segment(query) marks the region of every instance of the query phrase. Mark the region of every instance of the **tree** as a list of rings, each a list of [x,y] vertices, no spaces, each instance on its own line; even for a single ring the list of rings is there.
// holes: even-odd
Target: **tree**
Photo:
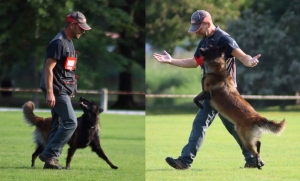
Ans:
[[[272,8],[267,11],[260,11],[267,8],[270,1],[266,0],[253,5],[255,9],[245,10],[241,18],[228,24],[229,29],[228,30],[238,43],[241,48],[250,55],[256,55],[257,53],[261,53],[260,62],[256,67],[250,70],[242,66],[238,68],[238,74],[237,78],[239,91],[244,94],[259,94],[266,95],[270,94],[281,95],[292,95],[300,91],[298,71],[300,67],[300,61],[296,58],[300,56],[300,46],[295,40],[300,38],[298,28],[300,25],[300,6],[297,0],[286,2],[285,0],[285,6],[282,6],[283,1],[272,1]],[[287,104],[287,100],[278,102],[283,106]]]
[[[78,1],[75,3],[75,7],[90,7],[89,11],[83,13],[88,17],[93,17],[93,24],[100,24],[101,31],[97,32],[99,36],[107,34],[107,33],[118,36],[113,39],[106,40],[106,46],[110,45],[113,46],[113,51],[109,54],[99,54],[99,50],[94,48],[99,48],[98,42],[95,41],[91,48],[87,50],[89,55],[91,55],[96,59],[104,60],[106,65],[109,60],[110,67],[111,66],[118,71],[118,77],[119,81],[118,90],[124,92],[132,92],[132,76],[133,66],[139,66],[145,69],[145,48],[144,50],[145,42],[145,6],[143,1],[135,0],[127,0],[111,1],[103,0],[96,6],[91,4],[86,4],[86,2]],[[137,108],[133,99],[133,95],[124,95],[120,94],[116,102],[112,107],[122,109],[127,108]],[[91,45],[92,41],[86,40],[90,43],[86,43]],[[107,11],[108,8],[111,11]],[[140,76],[144,77],[144,75]],[[145,82],[144,78],[143,82]]]
[[[248,5],[246,0],[239,1],[237,0],[218,0],[198,1],[190,0],[180,1],[176,1],[176,5],[173,0],[158,1],[160,0],[147,0],[146,3],[146,15],[147,19],[146,26],[147,31],[146,38],[146,42],[155,48],[161,49],[163,48],[172,53],[176,46],[180,46],[187,50],[194,49],[199,41],[199,37],[189,35],[188,31],[190,24],[190,18],[193,12],[198,9],[202,9],[206,10],[210,13],[215,24],[220,26],[224,29],[226,29],[225,22],[230,19],[237,19],[240,14],[239,8],[248,6]]]
[[[39,75],[43,65],[46,49],[49,42],[59,31],[63,29],[66,15],[71,12],[79,10],[86,16],[88,24],[92,26],[92,30],[88,32],[78,40],[74,40],[75,48],[80,51],[77,73],[79,74],[78,84],[80,89],[98,89],[104,87],[117,87],[121,91],[132,91],[132,73],[145,68],[144,59],[144,44],[145,40],[144,21],[144,5],[142,1],[124,0],[110,1],[106,0],[94,1],[89,1],[71,0],[54,2],[50,1],[29,0],[25,1],[21,0],[13,0],[11,1],[1,1],[0,18],[3,20],[0,26],[0,61],[1,65],[0,70],[0,80],[8,76],[10,80],[14,80],[15,86],[22,87],[38,87]],[[128,96],[127,99],[132,101],[119,101],[123,107],[130,108],[129,104],[133,105],[132,96]],[[112,85],[111,80],[119,78],[118,74],[126,76],[120,76],[120,86]],[[139,90],[144,91],[144,85],[139,85]],[[111,33],[119,36],[112,38]],[[143,79],[144,74],[139,75]],[[128,84],[123,80],[129,80]],[[24,77],[27,78],[24,82]]]
[[[300,56],[300,45],[294,40],[300,38],[297,28],[299,26],[300,14],[298,13],[300,7],[296,1],[290,1],[284,13],[275,21],[272,11],[267,11],[262,14],[256,12],[252,10],[248,10],[244,11],[242,18],[229,24],[229,30],[243,50],[251,55],[256,55],[257,53],[261,53],[260,64],[252,70],[247,69],[244,67],[239,68],[239,74],[244,76],[238,76],[238,81],[241,86],[239,86],[242,93],[253,94],[294,94],[299,88],[295,82],[298,78],[297,74],[291,74],[291,72],[296,73],[294,69],[299,68],[299,61],[296,57]]]

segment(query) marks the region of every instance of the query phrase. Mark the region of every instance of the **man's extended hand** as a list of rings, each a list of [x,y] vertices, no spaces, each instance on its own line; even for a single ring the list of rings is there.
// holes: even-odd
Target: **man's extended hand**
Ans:
[[[249,62],[250,65],[248,66],[253,67],[255,66],[259,63],[258,58],[261,57],[261,54],[259,54],[253,57],[252,58]]]
[[[168,52],[164,50],[164,54],[163,55],[161,54],[154,53],[154,55],[153,55],[156,60],[162,63],[171,63],[172,58]]]

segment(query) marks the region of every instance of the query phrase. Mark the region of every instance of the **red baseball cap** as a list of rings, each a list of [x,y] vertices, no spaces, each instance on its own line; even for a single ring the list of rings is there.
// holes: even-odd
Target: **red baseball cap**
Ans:
[[[86,23],[86,19],[85,17],[81,12],[77,11],[78,12],[73,12],[67,15],[66,20],[68,22],[76,23],[84,30],[89,30],[92,28]]]

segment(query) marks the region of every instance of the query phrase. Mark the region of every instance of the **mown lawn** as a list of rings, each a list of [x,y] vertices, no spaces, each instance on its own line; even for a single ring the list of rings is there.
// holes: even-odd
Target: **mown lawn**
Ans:
[[[111,169],[107,164],[88,148],[77,150],[71,163],[71,170],[43,170],[43,163],[38,158],[36,161],[36,167],[31,168],[31,156],[35,149],[35,146],[32,141],[32,132],[34,128],[27,125],[23,122],[21,112],[0,112],[0,181],[9,180],[73,180],[101,180],[106,181],[111,180],[122,181],[141,181],[145,180],[145,120],[144,116],[132,115],[117,115],[101,114],[101,131],[100,138],[103,149],[110,159],[120,169],[116,170]],[[65,165],[67,153],[68,145],[66,145],[61,156],[59,161],[61,165]],[[50,116],[50,113],[35,113],[39,116]]]
[[[270,119],[281,120],[284,118],[287,120],[287,127],[280,137],[269,134],[263,135],[262,139],[261,156],[266,163],[262,170],[254,169],[244,169],[244,160],[240,149],[235,141],[227,131],[221,122],[219,118],[216,118],[211,126],[208,130],[205,140],[190,170],[176,170],[172,168],[165,162],[165,157],[170,156],[177,158],[180,154],[183,147],[187,142],[191,129],[193,119],[195,115],[146,115],[146,181],[177,181],[203,180],[210,181],[248,181],[252,180],[271,181],[292,181],[300,180],[300,176],[299,172],[300,166],[300,155],[299,132],[300,124],[299,120],[300,116],[300,112],[259,112],[264,116]]]

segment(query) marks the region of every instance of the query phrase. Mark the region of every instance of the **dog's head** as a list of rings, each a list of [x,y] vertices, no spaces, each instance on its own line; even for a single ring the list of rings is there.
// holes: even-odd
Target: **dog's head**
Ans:
[[[208,48],[200,48],[200,52],[203,57],[204,63],[207,68],[206,73],[209,73],[213,72],[215,73],[219,72],[224,72],[226,69],[226,64],[224,55],[225,55],[226,48],[227,47],[223,46],[219,48],[218,46],[211,46]]]
[[[89,114],[93,113],[97,115],[98,115],[103,112],[103,109],[101,108],[92,101],[90,99],[90,101],[85,99],[82,97],[80,97],[79,102],[80,102],[80,106],[85,114]]]
[[[226,50],[226,46],[219,47],[217,46],[211,46],[208,48],[200,48],[200,52],[204,59],[204,62],[212,62],[219,61],[221,59],[225,60],[224,59],[224,55]]]

